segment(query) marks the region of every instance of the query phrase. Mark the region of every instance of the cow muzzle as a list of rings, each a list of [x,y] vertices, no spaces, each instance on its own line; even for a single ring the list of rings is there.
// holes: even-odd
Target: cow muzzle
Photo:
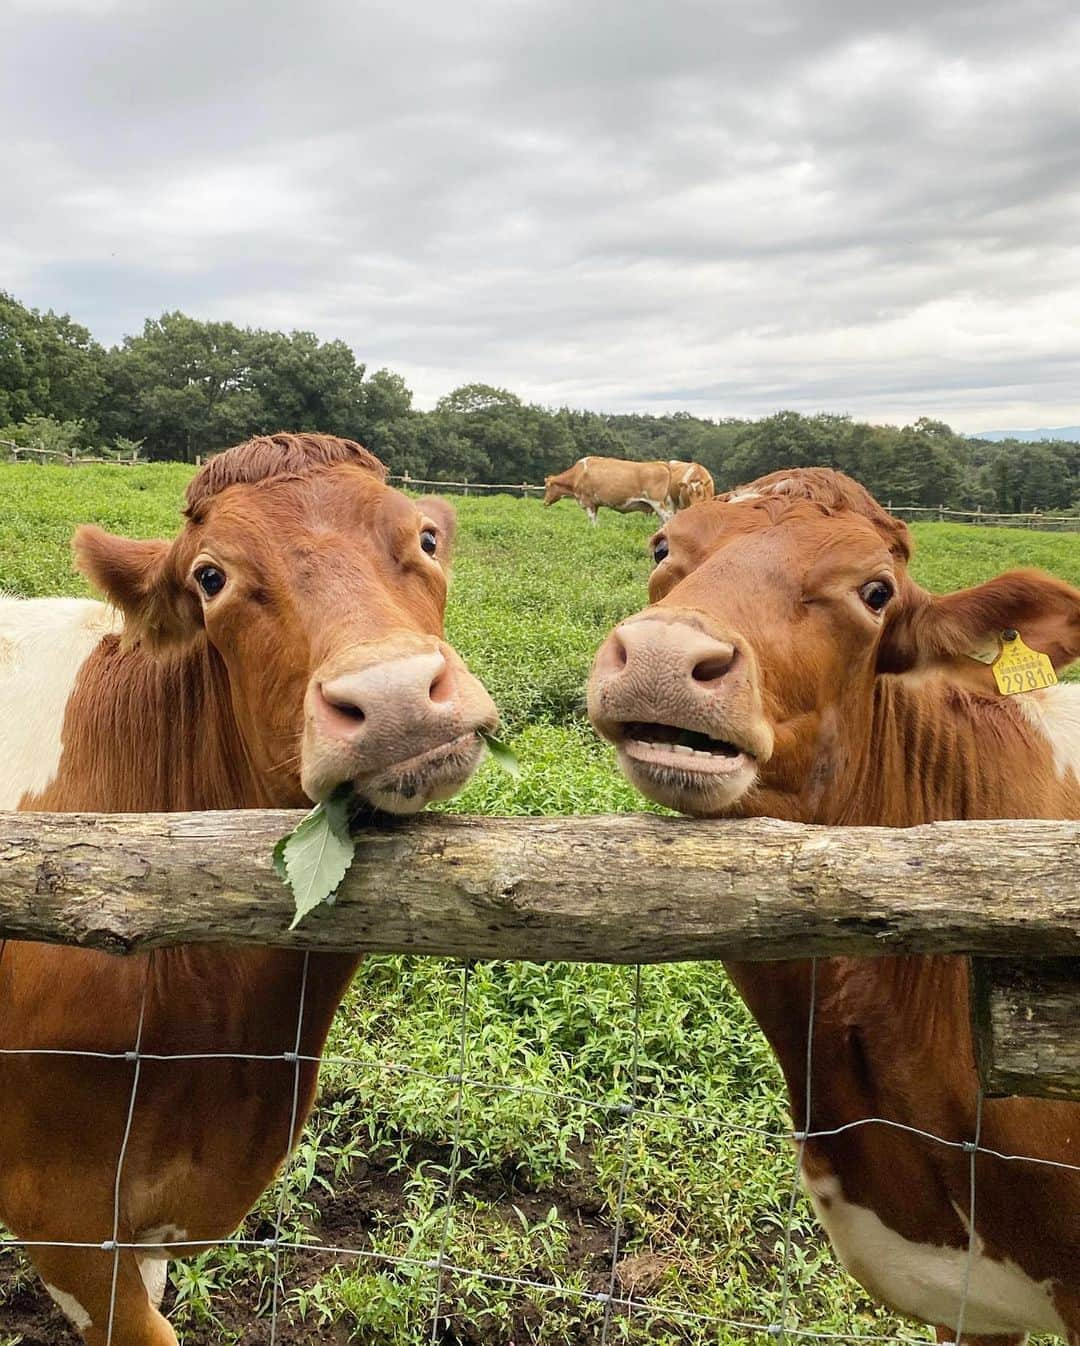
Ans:
[[[667,806],[695,815],[712,815],[730,810],[755,783],[759,766],[771,755],[774,737],[761,708],[754,655],[736,635],[717,633],[698,613],[647,609],[617,627],[598,651],[588,685],[588,710],[596,730],[615,744],[621,769],[641,793]]]
[[[480,731],[493,731],[499,718],[489,694],[448,645],[433,639],[392,652],[378,646],[327,662],[310,681],[305,700],[305,725],[301,758],[301,783],[313,800],[322,800],[341,784],[352,783],[355,792],[374,807],[398,814],[414,813],[433,800],[449,798],[467,782],[484,752]]]

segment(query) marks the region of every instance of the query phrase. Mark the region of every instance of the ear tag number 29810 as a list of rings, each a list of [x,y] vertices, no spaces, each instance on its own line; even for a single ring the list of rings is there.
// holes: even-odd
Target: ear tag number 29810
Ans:
[[[1033,650],[1027,646],[1016,630],[1010,629],[1002,632],[1000,652],[991,666],[999,692],[1004,696],[1046,688],[1057,684],[1058,680],[1051,660],[1046,654]]]

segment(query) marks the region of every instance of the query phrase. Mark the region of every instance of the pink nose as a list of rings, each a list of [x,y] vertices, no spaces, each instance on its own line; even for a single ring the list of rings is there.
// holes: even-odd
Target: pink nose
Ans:
[[[382,661],[357,671],[341,674],[314,687],[314,710],[321,736],[346,741],[357,750],[399,735],[411,726],[435,727],[441,719],[452,720],[456,713],[456,671],[439,650],[398,659]]]
[[[613,631],[596,656],[593,678],[603,681],[628,676],[660,676],[668,686],[684,685],[689,696],[717,688],[736,663],[739,653],[733,643],[717,638],[686,624],[646,619],[624,623]]]

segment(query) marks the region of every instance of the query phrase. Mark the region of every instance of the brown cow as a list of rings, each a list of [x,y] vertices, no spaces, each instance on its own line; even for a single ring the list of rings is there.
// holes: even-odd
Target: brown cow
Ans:
[[[606,507],[621,513],[653,511],[665,522],[674,511],[671,496],[671,465],[666,462],[638,462],[598,456],[586,456],[562,473],[546,477],[544,504],[549,505],[565,497],[575,497],[595,526],[599,507]]]
[[[906,576],[906,531],[833,478],[829,487],[848,499],[831,505],[800,497],[822,491],[804,476],[794,490],[747,489],[742,499],[701,505],[674,519],[656,538],[650,607],[619,625],[598,653],[589,688],[590,713],[598,730],[616,744],[623,771],[651,799],[703,817],[771,816],[817,824],[907,826],[945,818],[1080,817],[1080,688],[1069,686],[1002,698],[984,664],[965,658],[1011,626],[1061,668],[1080,656],[1080,592],[1045,574],[1016,570],[971,589],[933,598]],[[785,1075],[797,1128],[809,1131],[802,1176],[839,1257],[866,1289],[893,1308],[935,1325],[942,1340],[955,1333],[968,1263],[969,1143],[976,1134],[979,1092],[968,1013],[968,971],[964,958],[892,957],[871,960],[827,959],[818,961],[810,1117],[805,1111],[811,963],[729,964],[729,971],[772,1045]],[[965,1332],[1004,1341],[1034,1330],[1080,1339],[1080,1173],[977,1153],[977,1203]],[[982,1108],[980,1143],[989,1151],[1075,1165],[1080,1154],[1080,1108],[1047,1100],[987,1099]],[[975,670],[961,687],[951,674],[958,659]],[[916,1128],[952,1143],[943,1145],[898,1128]]]
[[[442,500],[411,501],[385,485],[380,462],[351,441],[311,435],[280,435],[251,441],[213,459],[188,487],[187,523],[175,542],[137,542],[85,527],[75,536],[77,563],[122,615],[81,600],[0,603],[1,806],[48,810],[147,811],[300,806],[349,781],[368,803],[401,814],[453,793],[471,774],[483,750],[477,731],[497,722],[492,700],[442,637],[452,513]],[[30,1254],[54,1298],[95,1346],[122,1346],[175,1346],[176,1336],[158,1310],[171,1245],[197,1245],[229,1235],[269,1183],[311,1108],[320,1054],[333,1014],[360,960],[353,956],[214,946],[173,948],[119,960],[93,951],[0,941],[0,1049],[0,1123],[0,1219],[22,1240],[100,1244],[114,1237],[114,1185],[135,1069],[123,1056],[137,1041],[148,1055],[207,1054],[214,1060],[142,1060],[119,1188],[119,1234],[120,1252],[112,1313],[114,1253],[96,1248],[33,1247]],[[120,1060],[35,1054],[35,1049],[103,1053]]]
[[[713,480],[709,472],[699,463],[672,460],[668,463],[670,471],[670,484],[669,497],[673,511],[678,511],[713,498],[715,491]]]

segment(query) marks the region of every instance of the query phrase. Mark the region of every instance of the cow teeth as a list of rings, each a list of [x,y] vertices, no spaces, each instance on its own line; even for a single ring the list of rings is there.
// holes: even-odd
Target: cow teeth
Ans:
[[[689,755],[695,755],[696,751],[691,746],[682,744],[673,744],[672,749],[676,754]]]
[[[715,754],[710,750],[694,749],[694,755],[711,759]]]

